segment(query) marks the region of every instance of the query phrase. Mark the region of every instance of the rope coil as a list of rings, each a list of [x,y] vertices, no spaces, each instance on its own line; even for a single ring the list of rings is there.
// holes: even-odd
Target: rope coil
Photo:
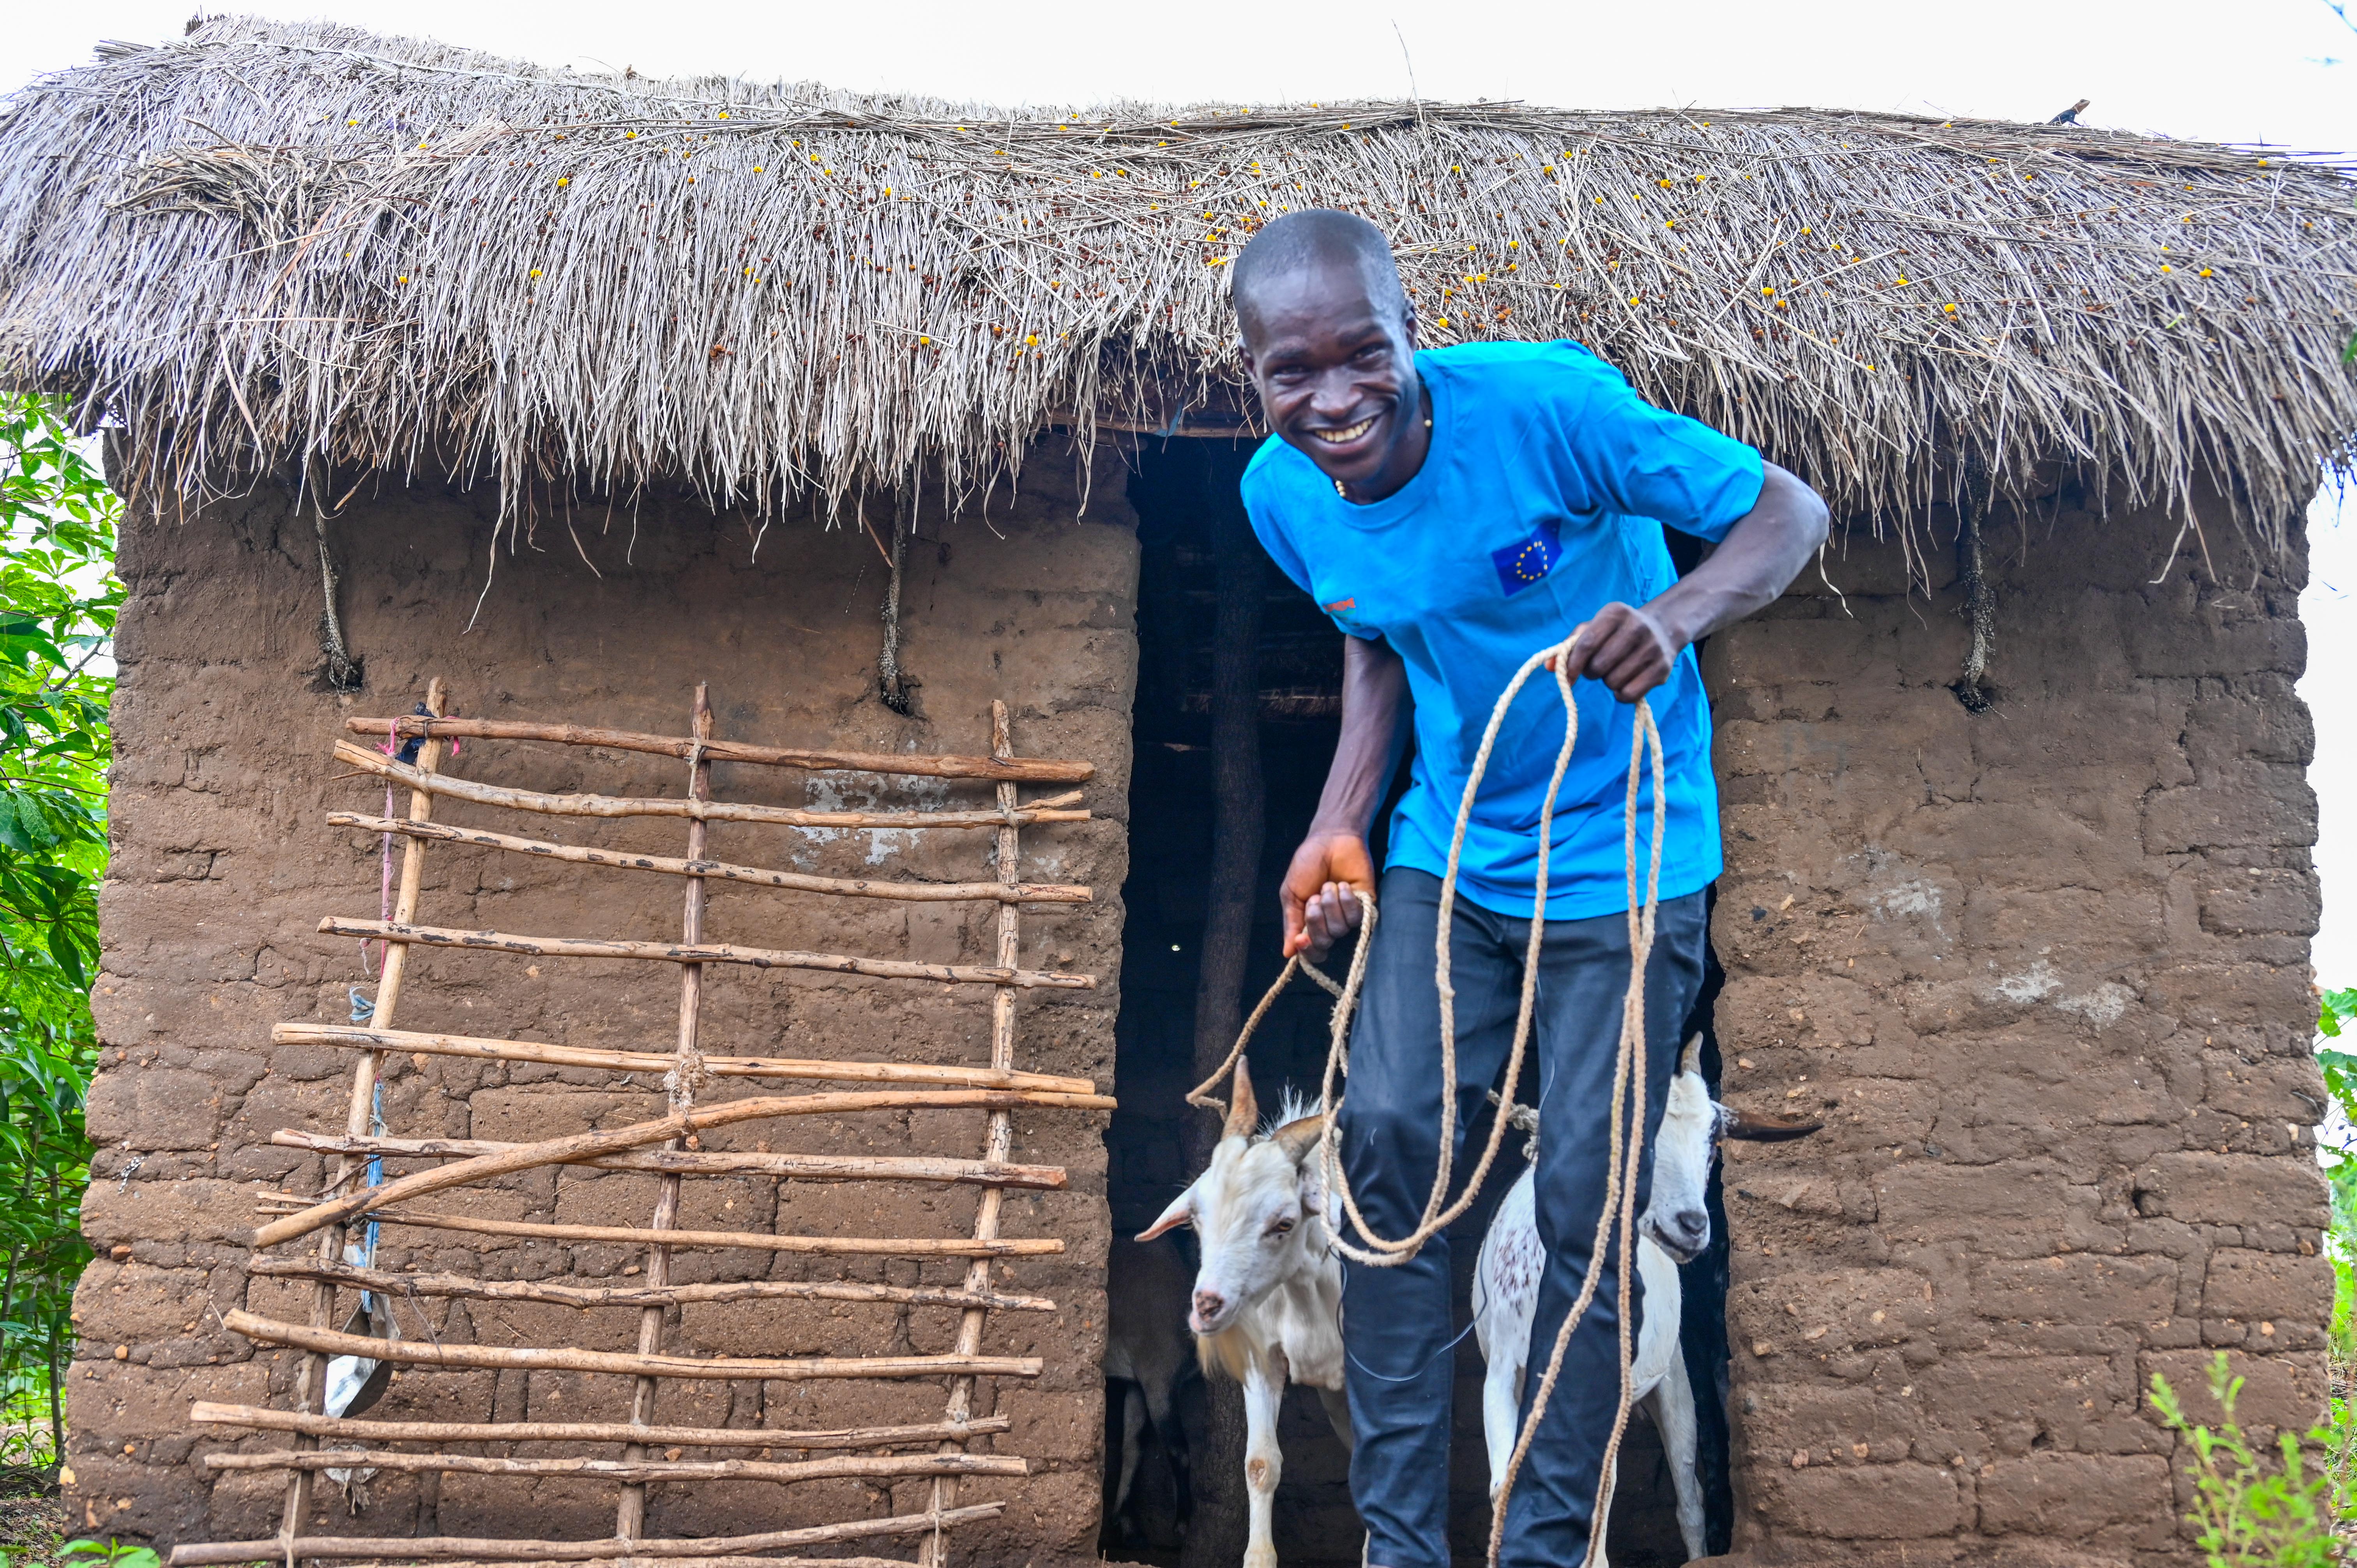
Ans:
[[[1342,1170],[1335,1128],[1342,1102],[1335,1094],[1336,1077],[1348,1077],[1348,1032],[1363,986],[1378,911],[1372,895],[1357,893],[1364,912],[1349,969],[1341,985],[1297,953],[1247,1018],[1225,1062],[1185,1098],[1189,1105],[1225,1111],[1208,1091],[1232,1069],[1265,1015],[1297,972],[1306,972],[1336,997],[1319,1103],[1321,1174],[1363,1246],[1335,1233],[1329,1242],[1343,1257],[1368,1267],[1397,1267],[1471,1208],[1494,1164],[1512,1119],[1501,1112],[1459,1198],[1448,1204],[1457,1112],[1456,1030],[1449,944],[1462,850],[1479,789],[1512,703],[1538,669],[1550,668],[1567,721],[1539,816],[1534,908],[1516,1021],[1499,1099],[1512,1107],[1534,1025],[1555,809],[1578,736],[1578,715],[1567,667],[1577,634],[1525,660],[1494,704],[1462,793],[1442,884],[1436,936],[1436,979],[1441,1018],[1441,1127],[1435,1179],[1421,1219],[1407,1235],[1394,1240],[1376,1235],[1361,1212]],[[1632,1297],[1635,1195],[1643,1150],[1646,1090],[1644,982],[1654,936],[1666,812],[1663,747],[1649,701],[1640,696],[1635,706],[1624,815],[1624,852],[1631,961],[1614,1077],[1606,1191],[1591,1248],[1591,1260],[1608,1259],[1617,1221],[1620,1262],[1618,1287],[1620,1395],[1603,1456],[1590,1526],[1590,1548],[1602,1530],[1633,1394]],[[1494,1500],[1486,1562],[1497,1567],[1509,1498],[1555,1386],[1572,1337],[1594,1301],[1598,1273],[1592,1263],[1560,1328]],[[1649,756],[1652,801],[1649,865],[1641,898],[1637,871],[1636,813]]]

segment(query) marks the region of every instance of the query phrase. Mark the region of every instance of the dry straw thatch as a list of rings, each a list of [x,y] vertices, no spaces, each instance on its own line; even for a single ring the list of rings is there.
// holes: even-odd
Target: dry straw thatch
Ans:
[[[1370,103],[1015,114],[716,78],[668,82],[548,71],[431,44],[230,18],[159,48],[123,47],[19,93],[0,124],[0,362],[16,381],[67,389],[129,428],[134,473],[182,498],[295,461],[502,483],[505,496],[623,494],[655,478],[767,512],[813,487],[832,496],[930,474],[968,499],[1048,424],[1156,425],[1184,406],[1242,408],[1223,265],[1266,217],[1312,204],[1364,212],[1393,234],[1430,341],[1575,336],[1622,367],[1643,392],[1757,444],[1851,510],[1886,516],[2061,462],[2114,482],[2113,503],[2185,502],[2213,483],[2276,542],[2327,466],[2350,462],[2357,390],[2340,353],[2351,334],[2357,219],[2341,173],[2252,151],[2080,129],[1800,111],[1585,114],[1507,105]]]

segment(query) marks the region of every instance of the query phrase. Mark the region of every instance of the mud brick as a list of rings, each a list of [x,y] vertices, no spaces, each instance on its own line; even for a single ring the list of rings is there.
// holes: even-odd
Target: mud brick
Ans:
[[[2206,929],[2229,933],[2285,932],[2309,937],[2317,931],[2321,908],[2320,884],[2313,872],[2276,870],[2255,867],[2219,866],[2212,874],[2213,880],[2201,891],[2201,918]]]
[[[2202,1298],[2204,1317],[2242,1319],[2253,1323],[2271,1319],[2283,1325],[2320,1328],[2331,1313],[2333,1292],[2332,1268],[2325,1257],[2223,1248],[2211,1254]]]
[[[2179,1219],[2197,1224],[2238,1225],[2261,1217],[2295,1228],[2321,1227],[2328,1219],[2326,1185],[2312,1161],[2298,1155],[2273,1156],[2184,1152],[2158,1155],[2136,1172],[2132,1182],[2132,1199],[2138,1214]]]
[[[1842,1541],[1889,1541],[1948,1535],[1966,1524],[1971,1513],[1959,1479],[1943,1468],[1910,1463],[1836,1466],[1813,1465],[1797,1469],[1764,1466],[1757,1482],[1756,1509],[1770,1523],[1792,1530],[1796,1535]]]
[[[2139,1325],[2170,1316],[2176,1300],[2178,1268],[2169,1259],[2077,1253],[2042,1259],[1990,1261],[1977,1270],[1973,1289],[1973,1308],[1984,1316],[2032,1323]]]
[[[2252,1059],[2238,1052],[2213,1050],[2203,1052],[2205,1109],[2239,1119],[2278,1121],[2305,1129],[2313,1123],[2325,1099],[2320,1072],[2314,1058],[2304,1053],[2297,1056],[2269,1055]]]
[[[1957,1165],[1929,1159],[1896,1165],[1876,1179],[1880,1221],[1895,1234],[1931,1240],[1966,1240],[2002,1255],[2041,1255],[2102,1233],[2095,1229],[2100,1196],[2093,1187],[2070,1181],[2068,1173],[2049,1161],[2024,1159],[1983,1165]]]
[[[2150,854],[2169,854],[2212,847],[2309,845],[2316,837],[2316,800],[2299,769],[2287,765],[2251,765],[2230,780],[2215,784],[2161,790],[2149,798],[2145,810],[2145,843]]]
[[[2143,1544],[2158,1545],[2169,1540],[2171,1498],[2169,1461],[2159,1455],[2111,1455],[2049,1452],[1995,1461],[1976,1483],[1980,1529],[1992,1534],[2026,1533],[2061,1539],[2095,1535],[2106,1526],[2124,1523],[2144,1524],[2156,1537]]]
[[[2139,1371],[2144,1388],[2148,1391],[2154,1375],[2165,1377],[2178,1396],[2188,1419],[2196,1423],[2216,1426],[2223,1415],[2208,1391],[2209,1371],[2215,1355],[2226,1355],[2231,1373],[2244,1380],[2234,1415],[2245,1428],[2259,1431],[2271,1428],[2306,1432],[2322,1418],[2326,1399],[2324,1356],[2315,1352],[2260,1355],[2233,1350],[2214,1352],[2205,1349],[2151,1352],[2139,1359]]]
[[[1905,1270],[1889,1268],[1780,1275],[1741,1283],[1729,1295],[1729,1326],[1738,1344],[1766,1344],[1789,1354],[1819,1354],[1858,1347],[1895,1345],[1928,1328],[1936,1317],[1931,1280]]]

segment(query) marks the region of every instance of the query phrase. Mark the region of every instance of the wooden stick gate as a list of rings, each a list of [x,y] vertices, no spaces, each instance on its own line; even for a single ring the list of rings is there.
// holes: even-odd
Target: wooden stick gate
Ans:
[[[391,1559],[439,1563],[784,1563],[794,1548],[916,1538],[923,1568],[942,1568],[951,1527],[996,1516],[1003,1503],[958,1506],[960,1477],[1028,1474],[1023,1457],[970,1451],[973,1440],[1009,1430],[1008,1419],[974,1414],[978,1378],[1039,1376],[1041,1360],[982,1353],[989,1312],[1054,1310],[1054,1302],[995,1288],[992,1260],[1061,1252],[1061,1240],[1000,1235],[1006,1188],[1060,1189],[1062,1169],[1010,1163],[1014,1108],[1112,1110],[1090,1080],[1017,1070],[1017,993],[1092,988],[1093,976],[1018,968],[1022,908],[1088,902],[1088,887],[1020,880],[1020,828],[1090,820],[1076,789],[1024,803],[1018,785],[1085,782],[1090,764],[1016,757],[1004,703],[994,703],[991,755],[919,757],[770,747],[715,738],[705,688],[698,687],[689,736],[446,716],[446,686],[435,680],[423,715],[346,721],[351,734],[421,741],[414,764],[339,739],[337,760],[410,791],[406,816],[330,813],[328,825],[401,837],[400,883],[386,920],[324,918],[320,931],[384,943],[374,1009],[364,1026],[282,1023],[272,1042],[358,1052],[344,1126],[336,1133],[282,1129],[272,1143],[332,1157],[321,1194],[264,1193],[250,1276],[312,1283],[308,1320],[291,1324],[238,1309],[223,1321],[253,1342],[303,1351],[292,1411],[199,1402],[190,1419],[210,1426],[289,1434],[289,1449],[205,1455],[212,1471],[285,1471],[280,1530],[275,1539],[178,1545],[172,1564]],[[988,1067],[704,1055],[700,1033],[705,969],[717,963],[992,988]],[[678,965],[681,989],[672,1052],[630,1051],[395,1028],[412,947],[565,958],[640,960]],[[398,1137],[371,1128],[386,1051],[664,1075],[671,1112],[658,1120],[531,1142]],[[684,908],[677,943],[457,930],[417,924],[425,852],[435,843],[685,879]],[[613,1537],[588,1541],[305,1536],[317,1473],[359,1467],[394,1472],[598,1478],[619,1487]],[[705,939],[705,891],[712,881],[825,897],[996,904],[995,963],[955,964],[732,946]],[[679,1198],[686,1177],[748,1173],[830,1180],[911,1182],[981,1188],[973,1233],[952,1238],[839,1238],[681,1229]],[[556,1369],[629,1377],[632,1396],[627,1422],[371,1421],[323,1412],[328,1362],[341,1354],[419,1369]],[[662,1353],[665,1312],[689,1304],[770,1300],[951,1307],[960,1312],[952,1348],[931,1355],[704,1359]],[[829,877],[718,862],[705,855],[707,823],[717,821],[802,828],[994,831],[996,879],[956,884]],[[658,1424],[656,1405],[663,1380],[934,1378],[948,1382],[941,1422],[799,1432]],[[646,1538],[649,1486],[722,1479],[794,1481],[929,1478],[930,1505],[920,1512],[706,1540]],[[337,1328],[339,1291],[421,1298],[528,1302],[639,1313],[635,1348],[617,1351],[382,1339]],[[375,1267],[346,1256],[354,1224],[645,1246],[642,1272],[622,1285],[498,1280]],[[987,1114],[980,1159],[705,1150],[697,1133],[745,1121],[964,1107]],[[683,799],[553,794],[480,784],[442,772],[448,738],[547,743],[676,757],[689,765]],[[712,800],[710,766],[717,761],[995,782],[996,810],[806,811]],[[411,1208],[414,1199],[558,1164],[653,1174],[658,1194],[646,1227],[544,1224]],[[673,1251],[682,1248],[969,1261],[959,1286],[759,1280],[683,1284],[670,1278]],[[455,800],[563,818],[681,817],[689,823],[683,857],[632,854],[434,822],[436,800]],[[722,1078],[804,1079],[866,1087],[694,1104],[700,1085]],[[619,1457],[531,1458],[448,1452],[450,1445],[526,1443],[620,1444]],[[763,1460],[679,1458],[684,1447],[760,1447]],[[410,1175],[359,1186],[371,1159],[416,1163]],[[835,1558],[833,1563],[911,1568],[900,1559]],[[767,1462],[770,1449],[842,1455]],[[388,1452],[386,1443],[432,1444],[432,1453]]]

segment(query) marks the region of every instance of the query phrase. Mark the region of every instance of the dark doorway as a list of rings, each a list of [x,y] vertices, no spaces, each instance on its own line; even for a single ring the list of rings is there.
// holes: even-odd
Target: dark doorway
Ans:
[[[1215,788],[1212,725],[1216,607],[1222,548],[1260,552],[1238,521],[1237,484],[1252,452],[1248,444],[1184,439],[1141,442],[1128,486],[1140,535],[1139,652],[1122,1002],[1117,1028],[1116,1090],[1121,1104],[1109,1131],[1109,1201],[1116,1235],[1130,1236],[1150,1224],[1193,1175],[1186,1152],[1211,1116],[1183,1102],[1194,1081],[1195,1014],[1212,859]],[[1341,634],[1265,559],[1256,648],[1263,836],[1241,993],[1248,1009],[1279,972],[1278,881],[1313,812],[1340,727]],[[1289,1565],[1356,1564],[1363,1538],[1348,1491],[1347,1455],[1311,1391],[1289,1391],[1279,1432],[1285,1461],[1274,1532],[1280,1560]],[[1686,1271],[1685,1342],[1703,1425],[1702,1476],[1712,1502],[1712,1549],[1724,1550],[1727,1525],[1724,1221],[1713,1186],[1715,1250]],[[1629,1568],[1682,1562],[1665,1465],[1649,1423],[1639,1417],[1625,1445],[1611,1539],[1611,1561]],[[1275,1005],[1252,1045],[1253,1073],[1264,1110],[1272,1112],[1288,1090],[1314,1102],[1327,1047],[1328,998],[1302,983]],[[1488,1476],[1480,1427],[1481,1357],[1469,1335],[1458,1347],[1451,1495],[1451,1541],[1459,1563],[1482,1561],[1489,1522]],[[1108,1520],[1103,1548],[1116,1560],[1175,1565],[1179,1557],[1178,1485],[1159,1435],[1146,1433],[1125,1520]],[[1469,1293],[1470,1267],[1493,1204],[1521,1172],[1516,1138],[1487,1193],[1452,1234],[1460,1319]],[[1199,1378],[1180,1386],[1178,1423],[1196,1455],[1204,1452],[1208,1403]],[[1242,1492],[1243,1476],[1211,1473],[1199,1462],[1190,1478],[1195,1495]],[[1123,1439],[1118,1387],[1108,1390],[1108,1458]],[[1183,1229],[1176,1239],[1191,1273],[1192,1250]],[[1716,1048],[1706,1052],[1716,1084]],[[1184,1316],[1183,1295],[1167,1308]]]

